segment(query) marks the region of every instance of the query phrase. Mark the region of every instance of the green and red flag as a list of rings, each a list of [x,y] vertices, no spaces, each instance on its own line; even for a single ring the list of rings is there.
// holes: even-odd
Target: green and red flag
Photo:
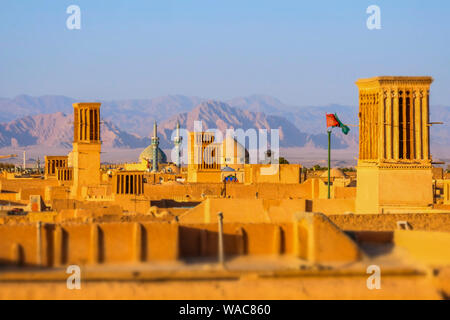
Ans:
[[[341,128],[343,133],[346,135],[347,135],[350,130],[350,128],[346,125],[341,122],[337,116],[335,112],[335,114],[326,114],[327,129],[329,127],[337,127]]]

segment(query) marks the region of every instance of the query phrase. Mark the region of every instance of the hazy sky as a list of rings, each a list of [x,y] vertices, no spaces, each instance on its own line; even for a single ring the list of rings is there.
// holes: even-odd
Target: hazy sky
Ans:
[[[223,99],[253,94],[269,94],[293,105],[357,104],[357,91],[354,83],[357,78],[381,75],[431,75],[436,80],[432,86],[432,103],[450,105],[450,1],[424,0],[367,1],[361,0],[322,1],[208,0],[200,1],[178,0],[113,1],[109,0],[35,1],[2,0],[0,9],[0,97],[12,97],[23,93],[32,95],[59,94],[79,98],[94,99],[148,98],[169,94],[180,94]],[[368,30],[366,8],[373,3],[381,7],[381,30]],[[67,6],[77,4],[81,9],[81,30],[67,30]]]

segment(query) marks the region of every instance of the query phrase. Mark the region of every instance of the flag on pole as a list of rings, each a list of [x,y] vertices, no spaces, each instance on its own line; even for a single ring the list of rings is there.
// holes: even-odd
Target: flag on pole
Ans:
[[[350,130],[350,128],[346,125],[342,123],[339,119],[336,114],[326,114],[327,129],[329,127],[337,127],[341,128],[343,133],[346,135],[347,135]]]

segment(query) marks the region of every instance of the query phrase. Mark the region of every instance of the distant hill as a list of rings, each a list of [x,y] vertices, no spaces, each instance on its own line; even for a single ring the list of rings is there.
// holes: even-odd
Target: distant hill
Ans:
[[[357,107],[344,106],[335,104],[333,104],[326,106],[319,106],[303,107],[286,105],[279,100],[273,97],[265,95],[253,95],[246,97],[236,98],[226,101],[230,106],[246,110],[257,112],[263,112],[267,114],[281,116],[287,118],[301,130],[305,132],[318,133],[323,133],[325,129],[325,113],[337,113],[343,122],[358,125],[358,119],[357,117],[358,113]]]
[[[149,137],[151,133],[154,120],[159,122],[167,119],[176,114],[189,111],[193,108],[204,100],[196,97],[190,97],[179,95],[170,95],[151,99],[136,99],[108,101],[102,101],[102,117],[117,124],[123,130],[143,136]]]
[[[102,119],[116,123],[121,129],[142,136],[149,136],[151,129],[154,120],[161,121],[166,119],[177,113],[189,111],[198,104],[204,100],[200,98],[177,95],[169,95],[150,99],[109,100],[98,100],[102,105],[101,113]],[[76,102],[82,102],[83,100],[62,96],[51,95],[36,97],[25,95],[19,95],[12,99],[0,98],[0,122],[7,122],[27,116],[60,112],[67,114],[71,114],[73,110],[72,104]]]
[[[25,95],[19,95],[12,99],[0,98],[0,118],[0,122],[7,122],[27,116],[60,112],[70,114],[72,109],[72,103],[77,102],[75,99],[63,96],[51,95],[36,97]]]
[[[344,106],[335,104],[327,106],[302,107],[290,106],[283,103],[279,100],[270,96],[264,95],[253,95],[248,97],[236,98],[226,101],[230,106],[252,111],[261,111],[269,114],[276,115],[290,120],[300,131],[312,134],[317,134],[317,137],[312,136],[312,140],[317,147],[324,148],[327,146],[327,137],[322,136],[326,131],[326,126],[325,113],[337,113],[340,119],[346,124],[357,125],[358,121],[357,115],[358,111],[356,107]],[[340,130],[334,130],[334,137],[338,140],[340,144],[347,146],[349,148],[357,148],[358,142],[358,127],[351,127],[351,131],[347,136],[341,133]]]
[[[192,111],[179,114],[174,116],[160,124],[158,129],[165,142],[169,142],[172,133],[176,126],[178,120],[182,128],[186,128],[191,132],[194,128],[194,121],[202,121],[203,127],[205,129],[217,128],[223,132],[228,128],[241,129],[245,130],[252,129],[279,129],[280,137],[280,147],[303,147],[307,145],[323,148],[327,146],[327,138],[326,134],[309,134],[301,131],[292,123],[285,118],[274,115],[267,115],[262,112],[255,112],[234,108],[223,102],[212,100],[208,100],[195,107]],[[333,143],[334,148],[345,148],[348,146],[340,140],[335,140]],[[163,145],[163,147],[168,147],[168,145]]]
[[[194,126],[194,121],[202,121],[204,129],[216,128],[224,132],[228,128],[241,128],[245,130],[252,128],[257,129],[280,129],[280,147],[301,147],[308,145],[322,147],[326,140],[326,134],[316,134],[310,135],[302,132],[286,119],[276,116],[268,116],[260,112],[251,112],[233,108],[222,102],[209,100],[196,106],[191,112],[177,114],[165,121],[161,122],[158,128],[160,139],[161,148],[171,148],[174,144],[169,140],[178,120],[182,127],[192,131]],[[0,124],[0,147],[17,147],[38,145],[52,147],[71,147],[73,136],[73,120],[72,115],[67,115],[61,112],[50,114],[44,114],[29,116],[6,123]],[[149,138],[132,134],[120,129],[110,121],[103,121],[101,129],[102,142],[105,147],[126,148],[137,148],[147,146],[150,142]],[[346,148],[345,144],[335,140],[335,148]],[[150,132],[152,123],[147,127]]]
[[[359,125],[358,113],[358,109],[355,105],[355,107],[333,104],[326,106],[320,106],[298,107],[286,105],[277,99],[266,95],[253,95],[246,97],[236,98],[226,101],[230,106],[252,111],[261,111],[266,113],[280,116],[290,120],[300,131],[310,133],[320,133],[325,131],[325,113],[337,113],[341,121],[346,124],[355,125]],[[430,109],[430,122],[444,122],[444,125],[433,125],[430,130],[431,134],[431,140],[432,152],[438,154],[444,154],[447,158],[450,154],[450,107],[446,106],[432,105]],[[333,130],[333,135],[350,149],[358,150],[358,127],[351,126],[350,134],[346,136],[337,130]],[[321,147],[327,144],[322,141],[317,141],[316,145]]]
[[[73,116],[65,114],[61,112],[50,114],[43,114],[26,117],[6,123],[0,123],[0,147],[15,147],[39,145],[45,147],[62,147],[71,148],[73,139]],[[131,148],[144,147],[150,143],[149,139],[130,134],[121,130],[111,122],[103,121],[101,129],[101,135],[104,147]]]
[[[337,105],[321,106],[305,106],[301,107],[288,105],[273,97],[265,95],[254,95],[231,99],[223,102],[179,95],[170,95],[150,99],[139,99],[100,101],[102,105],[101,114],[104,122],[102,130],[105,146],[125,148],[138,148],[147,144],[151,134],[153,121],[158,120],[162,147],[171,146],[169,131],[175,128],[176,119],[192,130],[193,120],[202,120],[208,128],[223,128],[227,126],[235,128],[281,128],[281,147],[302,146],[313,146],[326,149],[325,113],[337,113],[345,124],[358,125],[357,107]],[[11,99],[0,97],[0,147],[11,145],[11,141],[20,145],[38,143],[71,145],[72,131],[66,126],[61,128],[56,118],[63,117],[56,113],[72,115],[72,103],[81,100],[68,97],[51,95],[36,97],[21,95]],[[433,151],[450,149],[450,107],[431,106],[431,121],[443,121],[445,125],[436,125],[431,128],[432,145]],[[350,135],[346,136],[334,129],[332,142],[334,148],[347,148],[357,151],[358,137],[358,127],[351,127]]]

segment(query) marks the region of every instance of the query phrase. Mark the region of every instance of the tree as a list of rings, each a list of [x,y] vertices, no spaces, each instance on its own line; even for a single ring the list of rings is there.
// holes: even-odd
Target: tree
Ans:
[[[283,157],[279,157],[279,164],[289,164],[289,161]]]

